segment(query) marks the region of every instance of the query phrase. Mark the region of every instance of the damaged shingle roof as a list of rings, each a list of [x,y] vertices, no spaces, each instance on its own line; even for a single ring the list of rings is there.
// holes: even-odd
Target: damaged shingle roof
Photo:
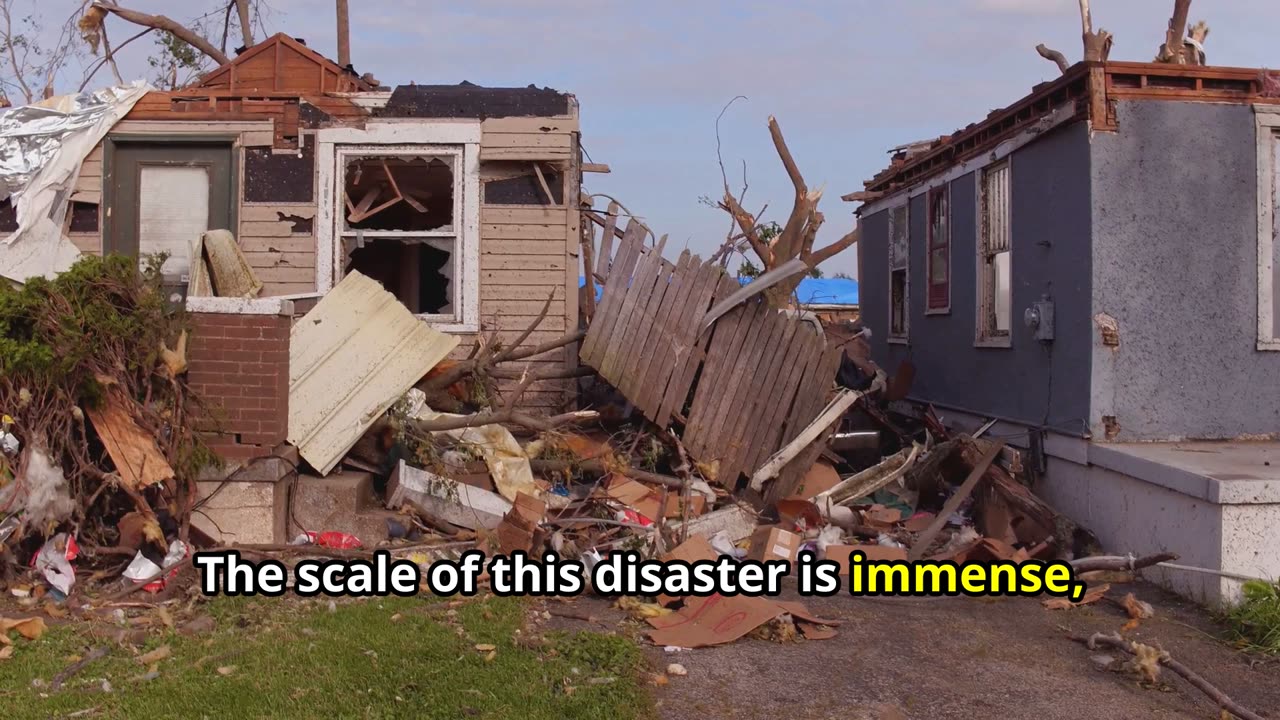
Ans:
[[[487,88],[466,82],[455,85],[400,85],[394,91],[386,106],[375,112],[377,117],[446,118],[541,117],[569,114],[571,95],[548,88],[538,88],[532,85],[524,88]]]

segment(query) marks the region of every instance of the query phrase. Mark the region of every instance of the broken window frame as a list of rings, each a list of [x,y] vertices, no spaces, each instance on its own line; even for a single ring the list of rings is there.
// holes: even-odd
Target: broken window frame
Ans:
[[[1270,105],[1255,105],[1258,176],[1258,326],[1257,349],[1261,351],[1280,351],[1280,279],[1276,276],[1280,269],[1280,260],[1275,256],[1280,249],[1280,111]]]
[[[977,246],[976,261],[977,283],[977,307],[975,317],[975,347],[1008,348],[1012,346],[1012,288],[1013,268],[1011,212],[1012,176],[1012,163],[1009,157],[979,169],[977,200]],[[1007,253],[1009,268],[1005,302],[1010,311],[1006,329],[999,329],[997,287],[997,257]]]
[[[951,201],[950,182],[945,182],[939,186],[929,189],[926,195],[928,217],[926,252],[926,315],[940,315],[951,314]],[[936,257],[941,254],[941,262],[942,280],[935,280],[935,274],[938,269]]]
[[[481,135],[479,120],[440,122],[368,122],[364,128],[326,128],[316,131],[319,204],[317,215],[317,292],[322,294],[333,288],[340,279],[345,258],[340,229],[343,220],[345,176],[337,154],[356,148],[368,148],[374,153],[403,146],[426,155],[440,155],[443,150],[461,150],[460,162],[455,166],[455,183],[461,181],[461,192],[455,191],[455,203],[462,203],[454,218],[454,228],[459,239],[455,270],[454,312],[450,321],[427,320],[437,331],[462,334],[479,332],[480,260],[479,256],[480,206],[479,150]]]
[[[909,341],[910,325],[910,224],[909,199],[905,197],[901,203],[888,208],[889,241],[887,254],[888,266],[888,296],[887,339],[890,344],[905,344]],[[895,292],[900,277],[901,291]],[[900,325],[894,321],[900,317]]]

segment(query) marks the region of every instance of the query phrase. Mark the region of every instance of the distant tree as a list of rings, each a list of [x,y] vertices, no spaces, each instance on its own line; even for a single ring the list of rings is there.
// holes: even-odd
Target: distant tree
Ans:
[[[838,279],[853,280],[851,276],[846,273],[842,272],[837,272],[832,278]]]
[[[55,80],[69,60],[80,53],[78,45],[74,42],[76,23],[87,0],[79,1],[68,17],[61,22],[59,36],[51,42],[41,42],[46,23],[38,11],[44,8],[35,0],[0,0],[0,108],[12,104],[29,104],[54,95]]]

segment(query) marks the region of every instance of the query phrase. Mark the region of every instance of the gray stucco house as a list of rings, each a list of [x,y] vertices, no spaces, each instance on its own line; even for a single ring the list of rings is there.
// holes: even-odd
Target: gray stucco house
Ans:
[[[917,368],[910,398],[961,426],[999,420],[993,431],[1027,450],[1043,471],[1036,491],[1097,533],[1111,551],[1142,553],[1165,550],[1181,554],[1181,563],[1227,574],[1162,569],[1153,576],[1182,594],[1213,605],[1236,596],[1240,576],[1280,577],[1280,218],[1276,190],[1280,177],[1280,74],[1248,69],[1109,62],[1079,64],[1014,104],[931,144],[910,146],[858,193],[863,234],[858,246],[862,321],[873,328],[873,356],[889,370],[908,360]]]

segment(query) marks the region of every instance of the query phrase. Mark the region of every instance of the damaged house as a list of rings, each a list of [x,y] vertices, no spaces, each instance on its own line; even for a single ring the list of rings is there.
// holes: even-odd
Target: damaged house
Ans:
[[[87,155],[79,169],[66,214],[65,234],[82,253],[167,254],[164,277],[194,315],[191,382],[204,399],[222,409],[222,423],[210,447],[237,461],[267,455],[285,439],[289,408],[289,339],[291,323],[353,271],[375,280],[434,329],[460,338],[457,353],[469,352],[480,330],[496,330],[499,341],[513,341],[546,309],[545,316],[523,343],[531,347],[577,327],[576,265],[580,171],[576,98],[550,89],[414,85],[384,89],[316,53],[299,40],[279,33],[249,48],[190,87],[171,92],[146,92]],[[192,257],[191,240],[212,229],[230,229],[251,276],[262,289],[232,296],[209,284]],[[561,380],[535,382],[522,397],[523,405],[544,409],[564,406],[570,388]],[[575,364],[575,353],[563,350],[535,358],[535,369]],[[0,230],[17,230],[11,209]],[[244,384],[257,387],[257,398],[241,397]]]
[[[1235,596],[1239,576],[1273,578],[1280,573],[1280,418],[1280,352],[1280,276],[1277,191],[1280,175],[1280,96],[1276,74],[1254,69],[1118,62],[1079,63],[1012,105],[937,141],[904,149],[857,196],[864,237],[858,245],[863,322],[873,327],[873,357],[887,368],[913,365],[915,380],[909,398],[970,429],[992,422],[991,436],[1007,438],[1043,476],[1036,492],[1098,534],[1105,546],[1178,553],[1186,564],[1225,572],[1225,576],[1162,568],[1151,576],[1197,600],[1213,603]]]

